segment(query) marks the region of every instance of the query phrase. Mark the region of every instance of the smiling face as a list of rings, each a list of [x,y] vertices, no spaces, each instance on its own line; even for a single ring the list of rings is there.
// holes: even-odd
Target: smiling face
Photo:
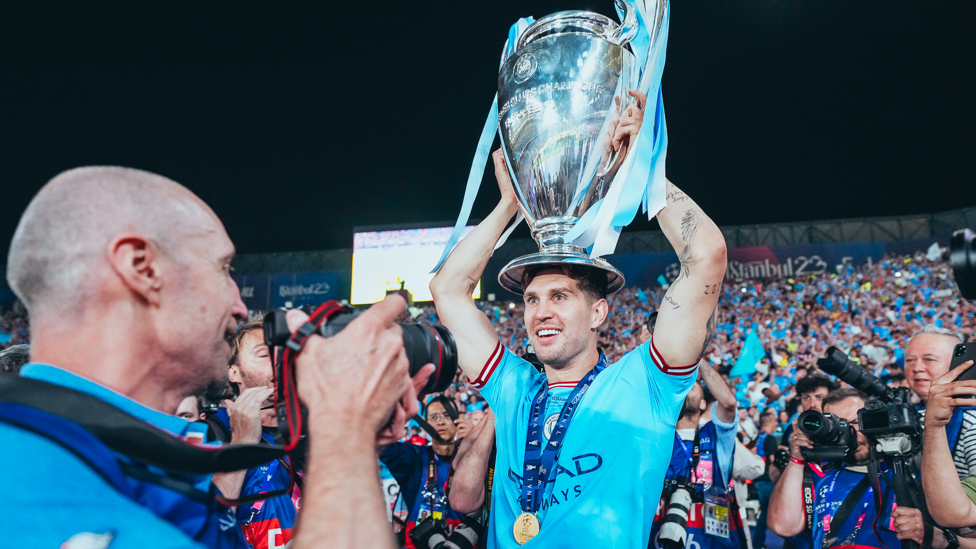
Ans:
[[[542,270],[533,277],[524,292],[525,306],[524,319],[530,342],[534,348],[537,356],[546,366],[559,369],[569,365],[574,358],[590,349],[596,348],[597,330],[606,319],[608,307],[606,299],[595,299],[580,289],[578,283],[560,269]]]
[[[239,390],[256,387],[274,387],[274,369],[268,347],[264,344],[263,329],[257,328],[248,330],[241,339],[236,358],[236,363],[229,366],[229,379],[231,383],[238,384]],[[261,407],[273,405],[275,397],[272,393]]]
[[[247,318],[247,309],[241,300],[239,290],[230,273],[230,263],[234,255],[234,248],[219,221],[211,212],[212,220],[185,240],[182,246],[166,259],[172,275],[172,284],[165,288],[162,307],[166,312],[160,322],[160,345],[174,355],[174,361],[182,365],[185,379],[193,379],[200,388],[213,388],[227,386],[227,363],[231,350],[228,341],[236,332],[238,323]]]
[[[914,337],[909,344],[905,354],[905,373],[909,386],[923,401],[927,400],[930,388],[933,381],[948,371],[954,346],[960,342],[955,337],[936,333],[923,333]]]

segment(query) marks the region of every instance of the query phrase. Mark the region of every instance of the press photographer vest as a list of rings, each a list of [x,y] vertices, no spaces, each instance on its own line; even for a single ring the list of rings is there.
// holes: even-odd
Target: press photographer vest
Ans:
[[[832,520],[845,499],[866,476],[866,473],[841,468],[824,471],[815,466],[808,466],[813,475],[814,483],[814,494],[813,547],[822,547],[826,535],[832,528],[837,529],[832,546],[848,546],[883,547],[871,527],[877,516],[874,500],[873,489],[869,486],[857,501],[841,526],[833,524]],[[895,535],[891,515],[894,508],[894,492],[890,485],[890,472],[886,464],[882,463],[881,475],[882,497],[882,515],[877,525],[879,533],[887,548],[900,547],[900,542]]]
[[[719,548],[737,549],[743,547],[742,528],[734,492],[729,479],[725,479],[717,459],[717,433],[714,424],[710,421],[699,427],[696,434],[699,441],[699,457],[696,464],[704,481],[706,473],[712,484],[698,484],[692,494],[693,503],[690,510],[686,527],[687,536],[686,547],[692,547],[696,549]],[[665,488],[652,526],[649,547],[656,549],[660,547],[657,541],[658,533],[664,520],[671,495],[679,482],[692,478],[694,440],[684,441],[675,432],[672,455],[665,479]],[[704,497],[707,492],[726,495],[729,499],[729,538],[706,534],[704,512]],[[729,471],[733,470],[731,461]]]

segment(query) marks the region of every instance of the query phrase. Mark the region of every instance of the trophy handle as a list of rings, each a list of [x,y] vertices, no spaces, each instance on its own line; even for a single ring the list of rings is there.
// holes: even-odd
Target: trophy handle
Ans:
[[[610,41],[622,47],[629,43],[636,35],[638,30],[638,24],[637,13],[633,5],[629,1],[623,0],[614,0],[617,9],[625,14],[621,23],[609,37]]]

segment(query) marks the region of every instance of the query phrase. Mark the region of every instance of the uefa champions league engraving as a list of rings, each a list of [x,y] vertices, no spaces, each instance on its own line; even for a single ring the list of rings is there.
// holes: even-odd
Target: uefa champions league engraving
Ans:
[[[603,259],[588,256],[585,249],[572,245],[564,237],[587,211],[606,195],[629,151],[626,145],[615,151],[611,146],[613,130],[622,113],[634,101],[626,92],[636,87],[635,56],[627,47],[636,27],[634,9],[626,2],[626,15],[621,26],[601,14],[578,11],[559,12],[541,19],[526,29],[519,38],[516,50],[499,70],[498,111],[499,133],[520,208],[541,251],[512,261],[499,273],[499,281],[506,289],[521,293],[521,276],[526,267],[537,264],[572,263],[593,266],[607,271],[611,293],[624,285],[623,275]]]

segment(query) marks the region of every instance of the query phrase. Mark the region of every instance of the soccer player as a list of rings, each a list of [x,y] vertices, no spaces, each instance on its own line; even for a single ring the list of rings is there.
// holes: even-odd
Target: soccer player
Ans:
[[[684,399],[695,380],[697,364],[715,329],[716,306],[726,267],[726,248],[722,232],[686,194],[668,182],[666,207],[656,216],[681,261],[681,273],[666,293],[652,338],[610,366],[597,347],[598,330],[608,317],[606,271],[587,266],[537,265],[527,269],[521,281],[525,304],[524,320],[532,346],[546,369],[543,374],[502,346],[488,318],[473,303],[471,295],[484,270],[496,242],[518,209],[513,187],[500,151],[494,152],[494,167],[502,198],[493,212],[457,246],[430,285],[439,316],[456,337],[460,367],[496,413],[497,458],[487,547],[515,547],[533,537],[533,547],[645,547],[670,458],[676,422]],[[538,451],[542,447],[553,448],[557,453]]]

